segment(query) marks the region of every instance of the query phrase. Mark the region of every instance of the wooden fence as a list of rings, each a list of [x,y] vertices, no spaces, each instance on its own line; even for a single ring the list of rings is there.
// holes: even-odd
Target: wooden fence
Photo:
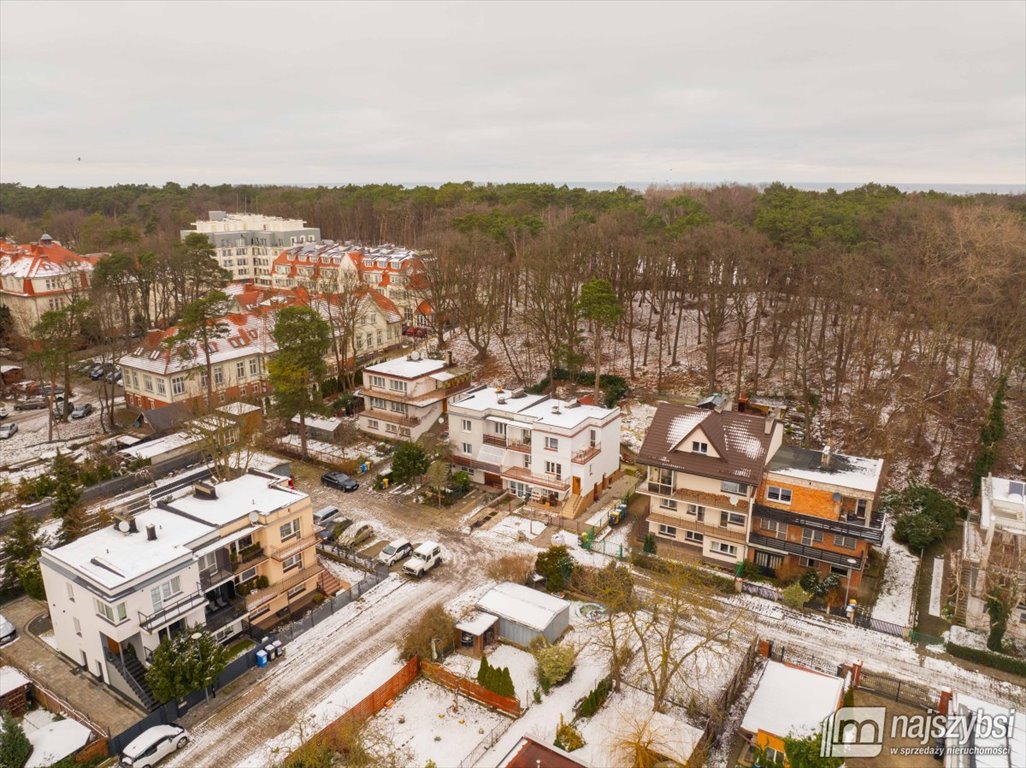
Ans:
[[[425,661],[421,661],[421,670],[426,677],[434,682],[451,689],[456,690],[481,704],[498,710],[515,718],[520,716],[523,710],[518,699],[497,694],[483,687],[475,681],[464,678],[438,665]]]
[[[748,682],[759,652],[759,639],[755,637],[747,650],[745,656],[713,706],[712,711],[688,762],[688,768],[696,768],[704,764],[710,748],[717,743],[721,736],[726,718],[733,704]]]

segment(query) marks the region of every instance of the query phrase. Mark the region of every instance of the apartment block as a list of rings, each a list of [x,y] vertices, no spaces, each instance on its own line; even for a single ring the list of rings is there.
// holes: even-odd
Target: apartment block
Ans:
[[[264,629],[302,609],[313,598],[321,571],[315,552],[316,538],[309,495],[289,488],[290,479],[252,470],[247,474],[223,483],[199,483],[140,511],[116,510],[115,523],[59,548],[43,548],[40,563],[58,651],[83,669],[149,708],[153,703],[144,675],[160,641],[195,627],[203,626],[225,641],[251,624]]]
[[[592,500],[610,483],[619,468],[620,432],[620,408],[606,408],[498,387],[481,386],[450,399],[448,418],[451,464],[468,472],[475,482],[502,487],[523,498],[559,505],[573,497]]]
[[[413,352],[406,356],[366,367],[363,372],[363,385],[357,393],[363,397],[365,408],[358,416],[358,428],[369,435],[399,440],[417,440],[443,417],[446,412],[448,397],[467,388],[470,382],[470,371],[452,364],[450,354],[443,358],[426,356],[418,352]]]

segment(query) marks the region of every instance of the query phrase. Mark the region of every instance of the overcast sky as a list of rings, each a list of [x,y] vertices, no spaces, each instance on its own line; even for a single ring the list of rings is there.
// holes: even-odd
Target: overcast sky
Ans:
[[[346,3],[30,3],[0,2],[0,178],[30,184],[79,186],[120,182],[397,183],[460,181],[852,181],[1026,184],[1026,2],[804,3]]]

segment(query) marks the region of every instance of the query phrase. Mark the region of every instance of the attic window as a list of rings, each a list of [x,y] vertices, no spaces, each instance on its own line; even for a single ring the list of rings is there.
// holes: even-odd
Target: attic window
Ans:
[[[1009,495],[1018,495],[1022,496],[1026,495],[1026,484],[1019,481],[1009,481]]]
[[[149,356],[150,361],[151,360],[155,360],[159,358],[161,354],[162,353],[158,350],[154,350]]]
[[[700,441],[692,441],[691,447],[691,451],[695,453],[704,454],[708,454],[709,447],[707,442]]]
[[[142,356],[145,352],[144,347],[140,347],[135,350],[134,355],[137,356]]]

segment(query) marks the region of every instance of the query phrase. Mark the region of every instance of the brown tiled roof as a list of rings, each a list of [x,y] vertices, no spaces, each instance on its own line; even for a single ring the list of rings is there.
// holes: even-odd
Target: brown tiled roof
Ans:
[[[663,404],[658,407],[638,456],[638,463],[666,468],[718,479],[757,485],[760,481],[771,439],[765,431],[765,420],[763,416],[731,411],[718,412],[685,405]],[[693,453],[688,450],[674,450],[699,427],[707,437],[718,457]]]
[[[538,768],[539,764],[543,768],[588,768],[587,764],[578,761],[564,751],[539,743],[528,737],[523,737],[519,743],[514,748],[515,752],[507,762],[501,764],[502,768]]]

